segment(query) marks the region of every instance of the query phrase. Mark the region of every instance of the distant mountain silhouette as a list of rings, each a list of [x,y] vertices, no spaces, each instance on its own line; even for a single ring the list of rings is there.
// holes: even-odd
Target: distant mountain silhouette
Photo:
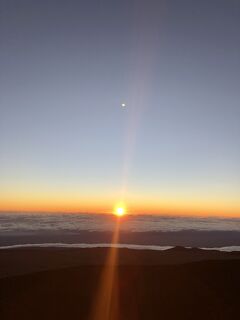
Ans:
[[[109,248],[93,248],[89,249],[69,248],[29,248],[25,248],[4,250],[0,250],[0,277],[10,276],[42,271],[51,269],[55,269],[85,265],[104,265]],[[119,249],[119,265],[164,265],[179,264],[207,260],[219,260],[240,259],[240,252],[224,252],[212,250],[204,250],[196,248],[186,248],[178,246],[164,251],[146,250],[141,250]]]

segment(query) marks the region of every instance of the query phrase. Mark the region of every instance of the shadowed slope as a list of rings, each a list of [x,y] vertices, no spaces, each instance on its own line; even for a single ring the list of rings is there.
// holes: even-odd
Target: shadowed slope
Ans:
[[[220,261],[204,261],[186,264],[145,266],[141,265],[123,266],[118,266],[119,286],[119,318],[133,320],[166,319],[190,319],[237,319],[239,315],[240,269],[240,260],[234,260]],[[88,319],[91,311],[92,304],[97,292],[99,279],[103,268],[95,265],[55,270],[4,279],[0,279],[0,314],[2,320],[19,319],[47,319]]]

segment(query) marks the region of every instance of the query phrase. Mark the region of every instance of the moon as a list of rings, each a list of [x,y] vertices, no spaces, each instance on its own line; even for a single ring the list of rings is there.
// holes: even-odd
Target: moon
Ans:
[[[126,107],[126,104],[124,103],[121,104],[122,107]]]

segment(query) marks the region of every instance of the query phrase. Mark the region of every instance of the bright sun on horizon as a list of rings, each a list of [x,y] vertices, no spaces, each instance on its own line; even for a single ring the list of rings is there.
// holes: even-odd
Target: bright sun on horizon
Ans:
[[[121,207],[117,207],[114,212],[115,215],[120,217],[124,215],[125,214],[126,214],[125,208]]]

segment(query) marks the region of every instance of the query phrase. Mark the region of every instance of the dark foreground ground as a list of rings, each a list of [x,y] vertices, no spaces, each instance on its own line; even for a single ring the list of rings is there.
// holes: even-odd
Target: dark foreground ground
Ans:
[[[119,249],[120,263],[117,269],[119,284],[119,319],[125,320],[144,319],[212,319],[240,319],[240,253],[225,253],[195,249],[175,248],[164,252]],[[0,250],[0,319],[26,319],[88,319],[98,286],[99,279],[102,271],[102,266],[107,254],[107,249],[27,249]]]

